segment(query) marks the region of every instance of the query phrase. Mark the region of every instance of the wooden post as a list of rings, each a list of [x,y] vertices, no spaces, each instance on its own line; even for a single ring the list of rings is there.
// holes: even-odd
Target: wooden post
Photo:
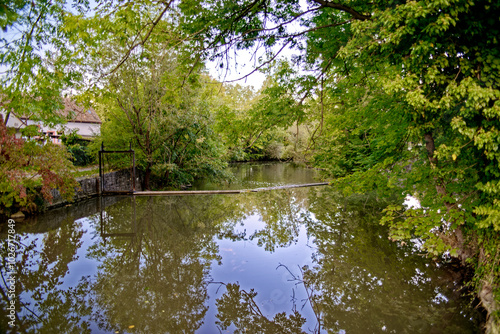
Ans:
[[[136,170],[135,163],[135,152],[136,151],[132,150],[132,142],[130,142],[130,149],[132,156],[132,192],[135,192],[136,190],[136,179],[135,168]]]
[[[103,182],[102,163],[102,156],[104,149],[104,144],[102,141],[101,145],[101,149],[99,152],[99,194],[102,195],[103,191]]]

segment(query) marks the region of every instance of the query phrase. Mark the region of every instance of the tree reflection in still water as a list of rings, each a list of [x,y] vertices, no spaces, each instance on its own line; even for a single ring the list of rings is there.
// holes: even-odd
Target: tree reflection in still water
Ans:
[[[306,321],[296,309],[292,314],[288,315],[284,312],[276,314],[272,319],[268,319],[261,310],[255,300],[257,293],[253,288],[248,292],[242,289],[239,284],[233,283],[225,285],[226,291],[216,302],[218,314],[217,315],[218,321],[216,322],[222,330],[226,330],[233,324],[236,328],[233,333],[273,333],[296,334],[305,334],[302,328]]]
[[[288,189],[239,195],[150,197],[127,198],[109,205],[102,204],[103,211],[90,213],[76,221],[70,215],[57,226],[45,231],[29,232],[30,225],[20,226],[18,236],[22,244],[17,259],[18,276],[17,333],[126,333],[210,333],[218,329],[238,333],[315,333],[344,331],[348,333],[472,333],[480,328],[470,318],[477,319],[471,308],[463,305],[447,276],[449,272],[416,253],[411,248],[387,241],[387,230],[376,223],[385,204],[370,196],[344,198],[328,188]],[[267,286],[278,287],[280,294],[280,310],[264,313],[262,298],[277,304]],[[6,315],[7,298],[4,284],[2,288],[0,331],[9,331]],[[210,289],[215,271],[222,277],[220,288],[213,294]],[[234,257],[229,257],[220,246],[223,242],[230,245]],[[6,246],[2,239],[3,273],[6,263]],[[243,267],[245,256],[251,256],[254,266]],[[294,258],[285,251],[294,247],[301,256]],[[239,261],[238,267],[230,263],[233,258]],[[207,324],[211,311],[214,323]],[[273,270],[264,271],[264,263]],[[281,280],[287,272],[288,281]]]
[[[14,327],[8,326],[7,309],[9,299],[6,293],[5,279],[2,284],[0,324],[1,332],[24,333],[89,333],[89,322],[85,319],[92,313],[87,298],[90,284],[87,277],[81,277],[76,287],[68,288],[63,285],[69,271],[68,268],[71,262],[78,260],[77,251],[82,243],[82,237],[85,232],[81,223],[70,220],[62,221],[60,228],[48,232],[42,235],[38,234],[17,234],[16,280],[15,286],[16,302],[16,318]],[[7,257],[7,240],[2,239],[0,246],[2,258],[1,277],[5,277],[5,272]],[[75,308],[75,304],[80,306]]]

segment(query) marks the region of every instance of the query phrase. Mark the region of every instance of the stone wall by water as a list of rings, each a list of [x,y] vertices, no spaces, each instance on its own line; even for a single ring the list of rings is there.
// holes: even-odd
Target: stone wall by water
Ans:
[[[62,206],[71,203],[97,196],[100,194],[100,180],[99,175],[82,178],[78,178],[77,181],[79,186],[72,201],[68,201],[64,200],[58,190],[54,189],[52,192],[53,198],[52,203],[46,203],[46,207],[49,209]],[[103,191],[128,191],[132,190],[132,178],[130,169],[125,169],[117,171],[104,174],[103,179]],[[141,191],[141,178],[138,171],[136,169],[136,175],[135,190]]]
[[[65,204],[65,205],[48,210],[42,214],[38,215],[27,216],[23,221],[23,224],[18,226],[20,228],[19,232],[24,233],[44,233],[59,228],[64,222],[68,221],[73,222],[78,219],[98,214],[109,206],[123,200],[129,200],[129,196],[107,196],[102,198],[96,197],[80,202],[76,205]]]

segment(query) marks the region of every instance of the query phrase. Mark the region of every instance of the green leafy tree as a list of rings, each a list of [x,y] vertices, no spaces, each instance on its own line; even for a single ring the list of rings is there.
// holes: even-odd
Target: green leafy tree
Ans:
[[[296,103],[296,96],[295,91],[297,87],[296,83],[288,83],[285,78],[294,74],[288,62],[280,62],[273,74],[266,81],[261,89],[255,93],[241,87],[225,87],[224,93],[225,97],[224,103],[219,111],[217,129],[223,135],[229,149],[231,156],[234,160],[267,159],[276,159],[285,158],[285,146],[291,142],[287,130],[295,124],[303,123],[304,117],[304,109],[302,105]]]
[[[65,134],[61,136],[61,140],[63,144],[71,156],[71,160],[75,166],[86,166],[94,161],[93,156],[92,156],[88,147],[89,142],[86,140],[84,140],[74,131],[66,135]]]
[[[181,7],[186,16],[182,27],[191,33],[200,32],[192,42],[193,46],[220,60],[224,67],[228,48],[245,49],[264,46],[268,52],[261,62],[262,67],[271,63],[283,48],[293,46],[298,50],[292,60],[303,69],[317,74],[311,78],[304,74],[301,86],[305,93],[322,77],[327,97],[336,103],[326,112],[329,124],[315,161],[330,170],[351,193],[377,189],[381,192],[397,191],[416,196],[421,200],[422,209],[405,210],[401,207],[390,207],[383,222],[391,224],[392,235],[395,239],[421,237],[431,254],[440,254],[446,251],[463,259],[475,259],[478,290],[484,285],[486,291],[498,288],[498,213],[499,162],[498,158],[499,128],[498,26],[499,5],[491,1],[412,1],[340,2],[313,0],[303,9],[297,1],[260,1],[183,3]],[[490,296],[483,299],[490,312],[497,315],[497,309]]]
[[[213,117],[212,112],[212,91],[202,86],[202,78],[191,77],[189,82],[183,83],[185,75],[174,52],[164,52],[149,60],[142,60],[141,64],[129,62],[123,64],[110,79],[103,96],[103,104],[108,109],[105,116],[109,122],[103,126],[102,139],[107,146],[124,147],[130,140],[139,151],[138,162],[145,172],[145,188],[149,189],[151,174],[156,176],[161,184],[190,183],[195,178],[203,175],[216,177],[220,176],[225,164],[221,158],[224,153],[223,148],[212,128]]]
[[[0,107],[5,110],[6,116],[3,121],[6,123],[13,113],[18,117],[25,117],[35,121],[42,121],[47,124],[52,125],[62,123],[65,119],[54,111],[63,109],[62,95],[65,90],[79,88],[82,79],[81,72],[76,65],[80,59],[69,42],[73,31],[64,28],[69,8],[73,5],[82,10],[81,1],[68,2],[64,1],[51,2],[42,0],[38,1],[14,0],[5,2],[0,7],[0,25],[4,31],[0,39],[0,64],[2,71],[0,78]]]
[[[3,115],[1,119],[2,155],[0,166],[2,177],[2,206],[6,207],[5,214],[15,208],[30,212],[35,211],[40,208],[41,201],[35,200],[37,187],[41,185],[41,192],[45,200],[52,200],[51,190],[57,188],[69,199],[76,184],[70,173],[70,166],[67,162],[69,156],[53,145],[40,143],[32,140],[18,140],[6,133],[5,125],[11,117],[16,117],[40,122],[46,125],[53,126],[66,122],[65,117],[55,111],[63,109],[63,95],[70,89],[78,89],[82,82],[81,72],[77,65],[80,59],[70,44],[70,37],[74,31],[64,28],[69,10],[82,11],[86,8],[83,1],[37,1],[14,0],[3,1],[0,7],[0,25],[3,31],[0,37],[0,110]],[[32,125],[21,131],[26,138],[39,135]]]

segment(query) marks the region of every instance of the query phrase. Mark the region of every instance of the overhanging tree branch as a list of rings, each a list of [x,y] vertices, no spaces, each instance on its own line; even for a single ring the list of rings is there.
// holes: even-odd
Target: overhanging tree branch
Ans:
[[[372,15],[368,14],[362,14],[350,7],[337,3],[332,2],[325,0],[312,0],[315,2],[329,8],[337,9],[343,11],[352,15],[355,19],[363,21],[364,20],[370,20]]]
[[[134,40],[134,42],[120,61],[111,71],[106,74],[107,75],[112,74],[117,71],[119,67],[125,63],[130,56],[133,50],[139,46],[143,46],[149,38],[151,34],[162,18],[167,11],[171,6],[173,0],[167,2],[169,3],[165,3],[165,7],[152,23],[151,27],[143,38],[140,38],[141,31],[140,30]],[[139,39],[141,40],[137,41]]]

